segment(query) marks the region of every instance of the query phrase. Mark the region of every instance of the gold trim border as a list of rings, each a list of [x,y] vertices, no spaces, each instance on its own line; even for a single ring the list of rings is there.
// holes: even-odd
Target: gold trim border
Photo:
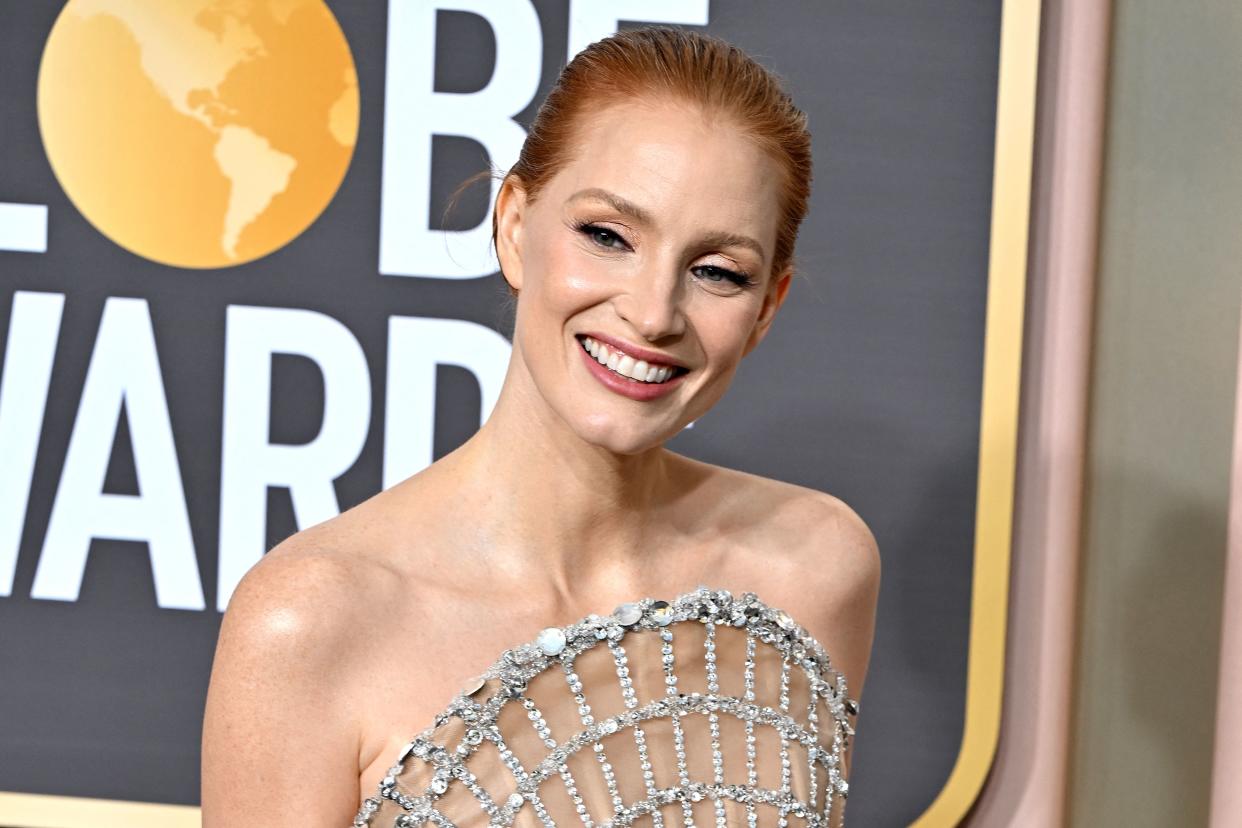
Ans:
[[[63,796],[0,792],[0,824],[14,828],[74,828],[79,825],[94,828],[201,828],[200,807]]]
[[[994,759],[998,741],[1002,708],[1023,331],[1041,10],[1039,0],[1004,0],[1002,9],[982,392],[970,635],[969,641],[965,722],[960,752],[944,787],[911,828],[948,828],[959,824],[976,801]]]
[[[1004,0],[1002,8],[981,412],[981,422],[965,722],[960,752],[943,789],[910,828],[947,828],[958,825],[976,800],[993,760],[999,735],[1003,690],[1013,503],[1017,438],[1040,19],[1040,0]],[[13,828],[57,828],[86,824],[99,828],[200,828],[201,812],[197,807],[60,796],[0,792],[0,819]]]

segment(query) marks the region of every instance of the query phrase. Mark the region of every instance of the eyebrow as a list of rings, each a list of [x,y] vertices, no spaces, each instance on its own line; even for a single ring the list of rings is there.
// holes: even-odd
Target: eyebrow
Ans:
[[[568,197],[569,202],[585,199],[596,199],[604,202],[619,212],[630,216],[640,223],[654,224],[651,214],[644,208],[610,191],[594,187],[581,190]],[[766,255],[761,244],[750,236],[727,232],[710,232],[699,239],[701,244],[712,247],[724,247],[735,246],[750,249],[766,262]]]

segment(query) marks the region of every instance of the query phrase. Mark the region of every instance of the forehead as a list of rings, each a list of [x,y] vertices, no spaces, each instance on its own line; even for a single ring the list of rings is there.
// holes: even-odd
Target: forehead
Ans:
[[[693,224],[697,229],[709,224],[713,230],[749,231],[770,245],[778,209],[779,166],[731,118],[707,112],[695,104],[672,101],[649,102],[627,101],[588,114],[579,128],[570,160],[548,184],[559,201],[582,189],[601,187],[645,208],[660,224]]]

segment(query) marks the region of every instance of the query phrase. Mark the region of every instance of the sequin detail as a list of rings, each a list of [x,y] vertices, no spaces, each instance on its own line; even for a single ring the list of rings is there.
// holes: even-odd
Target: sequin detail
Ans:
[[[763,822],[786,828],[792,815],[808,828],[840,824],[848,788],[840,760],[852,741],[858,708],[822,646],[787,613],[764,604],[757,596],[701,587],[670,601],[646,599],[622,605],[610,616],[591,615],[569,626],[544,629],[535,641],[507,650],[477,681],[473,681],[403,751],[380,784],[378,793],[364,801],[352,825],[403,828],[429,825],[450,828],[466,823],[508,828],[526,807],[544,828],[626,828],[643,817],[655,828],[695,827],[696,803],[703,802],[714,828],[729,828],[729,804],[754,828],[761,812],[773,814]],[[578,662],[598,647],[615,675],[621,703],[615,715],[598,715],[586,693],[602,694],[605,688],[584,685]],[[557,676],[572,715],[542,704],[531,685]],[[638,784],[623,785],[609,752],[631,757]],[[652,733],[671,735],[672,756],[653,752]],[[708,753],[709,774],[700,780],[693,772],[700,750]],[[736,723],[736,743],[723,744],[726,720]],[[636,652],[660,660],[636,673]],[[704,693],[681,690],[692,671]],[[761,736],[775,745],[773,757],[760,755]],[[680,641],[700,624],[694,649]],[[587,801],[582,783],[589,771],[594,797]],[[647,699],[636,693],[635,678],[646,681]],[[795,675],[800,695],[796,707],[790,700]],[[760,704],[765,680],[774,697]],[[570,805],[545,804],[540,793]],[[805,772],[794,778],[795,761],[804,763]],[[457,734],[450,742],[436,739],[451,731]],[[659,642],[641,647],[647,635]],[[735,643],[733,659],[725,639]]]

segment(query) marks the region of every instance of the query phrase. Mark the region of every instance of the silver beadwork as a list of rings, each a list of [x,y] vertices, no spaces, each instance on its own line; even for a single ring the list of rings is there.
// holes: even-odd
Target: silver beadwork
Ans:
[[[662,601],[657,601],[653,603],[650,615],[653,621],[660,626],[666,626],[674,620],[674,611],[672,607],[668,602]]]
[[[564,650],[566,643],[566,635],[561,629],[554,627],[549,627],[540,632],[539,636],[537,637],[536,644],[545,655],[552,656],[557,655]]]
[[[620,625],[628,627],[638,623],[642,616],[642,608],[637,602],[630,602],[619,605],[613,613]]]
[[[669,808],[681,810],[680,824],[694,828],[694,802],[710,804],[717,828],[729,828],[726,803],[734,802],[745,808],[747,827],[756,828],[758,808],[768,808],[784,827],[792,814],[810,828],[826,828],[849,792],[840,762],[853,737],[857,703],[848,697],[844,677],[832,668],[824,648],[784,611],[764,605],[752,592],[736,598],[726,591],[701,587],[669,602],[649,599],[620,605],[610,616],[591,615],[567,626],[545,628],[534,641],[505,651],[486,672],[468,685],[423,733],[406,745],[374,795],[362,803],[353,826],[428,826],[458,828],[436,805],[458,785],[467,790],[489,828],[509,828],[527,803],[543,828],[558,826],[539,794],[556,779],[574,806],[571,814],[558,804],[556,818],[566,828],[627,828],[639,817],[649,817],[654,828],[665,828]],[[561,692],[568,692],[582,726],[571,733],[554,733],[542,711],[528,688],[551,667],[562,673]],[[610,652],[623,706],[620,714],[605,706],[596,714],[586,696],[599,692],[597,667],[587,687],[574,667],[579,656],[601,645]],[[604,745],[632,738],[642,782],[638,800],[626,803]],[[677,669],[682,658],[699,659],[688,650],[674,650],[674,633],[688,622],[702,623],[704,633],[699,685],[683,687]],[[706,721],[712,761],[709,778],[694,778],[686,751],[707,749],[709,744],[689,741],[682,719],[697,716]],[[779,739],[779,789],[760,787],[757,767],[769,758],[757,751],[757,730],[773,730]],[[670,726],[675,770],[670,767],[667,788],[657,779],[649,727],[659,720]],[[726,753],[720,721],[727,716],[744,723],[745,752]],[[604,786],[591,785],[597,799],[587,803],[568,763],[596,758],[576,770],[602,775]],[[659,666],[637,661],[628,643],[650,635],[658,636]],[[507,773],[511,791],[499,806],[480,782]],[[795,670],[806,674],[807,705],[790,706],[791,676]],[[795,743],[805,750],[809,773],[794,783],[790,748]],[[516,701],[529,726],[521,735],[499,715]],[[742,696],[722,695],[721,671],[741,672]],[[456,719],[466,724],[448,744],[436,743],[438,729]],[[721,649],[725,634],[746,647],[744,659]],[[780,665],[780,673],[759,681],[760,648],[764,648],[762,664]],[[647,699],[652,679],[662,684],[662,691]],[[471,763],[498,761],[487,773]],[[422,783],[414,782],[413,768],[426,769]],[[637,678],[646,689],[641,700],[634,687]],[[758,695],[763,686],[780,697]],[[494,745],[486,759],[474,754]],[[454,819],[462,819],[461,806],[454,806]],[[565,716],[552,717],[562,729]],[[521,762],[511,744],[521,749]]]

